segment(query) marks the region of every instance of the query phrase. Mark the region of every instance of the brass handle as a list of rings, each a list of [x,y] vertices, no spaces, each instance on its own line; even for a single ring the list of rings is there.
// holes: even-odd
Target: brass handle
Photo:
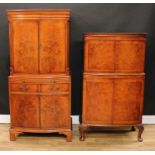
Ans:
[[[19,89],[21,91],[29,91],[27,90],[29,89],[27,85],[25,88],[22,86],[20,86]]]
[[[59,89],[59,87],[56,87],[55,90],[58,91]]]
[[[44,109],[40,109],[40,113],[44,113]]]
[[[23,91],[23,87],[21,85],[19,88],[20,91]]]
[[[58,91],[59,89],[59,87],[54,85],[51,89],[51,91]]]
[[[27,90],[29,89],[27,85],[25,88],[25,91],[29,91]]]

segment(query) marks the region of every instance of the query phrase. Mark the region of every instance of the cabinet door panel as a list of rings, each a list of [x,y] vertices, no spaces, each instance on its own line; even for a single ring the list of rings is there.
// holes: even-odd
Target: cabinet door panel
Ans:
[[[116,55],[115,72],[132,72],[130,73],[137,72],[144,72],[144,67],[145,49],[145,42],[143,41],[117,41],[116,44],[115,48],[116,50],[115,57]]]
[[[11,59],[13,70],[13,72],[18,73],[38,73],[38,26],[37,22],[33,21],[16,21],[12,23],[12,49],[13,51]]]
[[[38,128],[39,126],[39,100],[38,96],[32,95],[21,95],[13,94],[15,95],[11,95],[11,126],[16,127],[34,128]]]
[[[97,79],[88,79],[90,80],[85,79],[84,82],[84,87],[83,92],[84,90],[83,105],[83,123],[94,124],[108,124],[112,123],[112,111],[113,93],[113,80],[111,79],[100,79],[102,80],[95,78]]]
[[[92,41],[87,41],[85,45],[85,59],[84,70],[89,72],[114,72],[114,41],[95,40],[94,40]]]
[[[115,80],[114,89],[114,107],[113,112],[114,118],[113,119],[114,124],[126,124],[139,123],[141,119],[141,115],[143,100],[143,79],[117,79]]]
[[[66,43],[67,35],[66,23],[65,20],[56,20],[52,19],[54,20],[45,20],[40,22],[40,44],[41,42],[40,51],[40,73],[64,73],[66,70],[67,52],[66,47],[67,47]]]
[[[70,126],[70,103],[69,96],[67,95],[55,95],[51,96],[46,95],[48,96],[42,96],[40,97],[41,111],[41,127],[44,128],[69,128]]]

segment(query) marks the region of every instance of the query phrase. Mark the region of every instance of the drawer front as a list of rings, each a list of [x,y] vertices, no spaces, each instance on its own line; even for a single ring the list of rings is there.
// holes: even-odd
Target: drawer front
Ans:
[[[16,92],[37,92],[38,90],[38,85],[36,84],[28,84],[16,83],[12,83],[11,86],[11,91]]]
[[[50,93],[55,92],[68,92],[69,90],[69,85],[70,87],[69,83],[53,83],[49,84],[45,84],[41,85],[41,92],[49,92],[47,93],[52,92]]]

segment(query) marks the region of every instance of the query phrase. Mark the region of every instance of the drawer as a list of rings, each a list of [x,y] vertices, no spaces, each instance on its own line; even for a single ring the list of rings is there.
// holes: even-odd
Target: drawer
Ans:
[[[38,90],[38,85],[36,84],[29,84],[23,83],[25,84],[21,83],[12,83],[11,86],[11,91],[22,92],[37,92]]]
[[[41,92],[68,92],[69,90],[69,85],[70,87],[69,83],[57,83],[56,82],[49,84],[45,84],[41,85]]]

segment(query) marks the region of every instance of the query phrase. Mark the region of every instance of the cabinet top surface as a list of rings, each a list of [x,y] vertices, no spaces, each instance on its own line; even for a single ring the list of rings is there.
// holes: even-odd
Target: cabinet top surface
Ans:
[[[71,11],[71,9],[19,9],[15,10],[7,10],[7,13],[10,14],[19,14],[17,13],[21,14],[20,13],[28,14],[33,13],[37,14],[41,14],[52,13],[50,14],[55,13],[70,13]]]
[[[119,37],[117,36],[124,37],[131,37],[129,36],[134,37],[146,37],[147,33],[95,33],[89,32],[91,33],[85,33],[85,37],[89,36],[88,37],[90,36],[95,37]]]
[[[55,17],[63,17],[61,18],[65,17],[65,18],[70,16],[70,14],[71,10],[69,9],[23,9],[19,10],[7,10],[8,17],[11,18],[19,18],[17,19],[24,18],[32,18],[30,19],[37,18],[44,18],[48,17],[46,18]]]

